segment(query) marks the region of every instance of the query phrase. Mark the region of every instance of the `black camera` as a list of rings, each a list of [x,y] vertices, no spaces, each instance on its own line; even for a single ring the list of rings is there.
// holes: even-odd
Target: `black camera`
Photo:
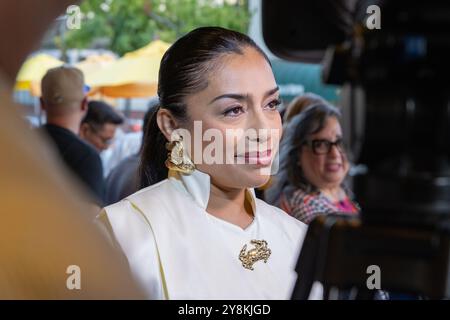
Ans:
[[[449,267],[450,225],[450,3],[443,1],[412,2],[401,0],[368,1],[347,0],[262,1],[263,36],[269,49],[282,58],[297,61],[323,63],[323,82],[342,85],[347,91],[349,98],[345,109],[352,121],[347,130],[349,146],[359,168],[353,179],[354,191],[362,208],[361,219],[348,219],[331,216],[318,218],[310,225],[298,263],[299,282],[292,298],[306,298],[313,280],[322,282],[327,292],[332,288],[359,289],[358,298],[373,297],[373,292],[367,288],[367,266],[377,266],[381,271],[384,289],[392,292],[407,292],[426,298],[450,298]]]

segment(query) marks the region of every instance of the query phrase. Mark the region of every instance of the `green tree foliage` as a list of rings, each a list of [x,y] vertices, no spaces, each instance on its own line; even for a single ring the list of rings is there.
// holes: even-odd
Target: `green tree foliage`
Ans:
[[[247,32],[250,16],[248,8],[248,0],[227,1],[207,0],[86,0],[81,4],[82,17],[81,30],[70,30],[65,37],[65,46],[73,48],[86,48],[98,46],[105,47],[121,55],[141,47],[155,39],[160,39],[167,42],[173,42],[179,37],[197,27],[204,26],[220,26],[243,32]]]

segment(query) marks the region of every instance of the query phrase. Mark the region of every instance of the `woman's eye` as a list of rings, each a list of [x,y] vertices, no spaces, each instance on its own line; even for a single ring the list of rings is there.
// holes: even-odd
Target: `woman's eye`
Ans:
[[[225,116],[229,116],[234,117],[239,115],[244,112],[244,111],[243,107],[239,106],[238,107],[234,107],[227,110],[224,113]]]
[[[323,140],[317,140],[319,141],[315,141],[315,147],[318,148],[322,148],[326,146],[327,144],[327,142]]]
[[[277,99],[276,99],[272,101],[267,105],[267,108],[273,110],[277,109],[280,104],[281,104],[281,100]]]

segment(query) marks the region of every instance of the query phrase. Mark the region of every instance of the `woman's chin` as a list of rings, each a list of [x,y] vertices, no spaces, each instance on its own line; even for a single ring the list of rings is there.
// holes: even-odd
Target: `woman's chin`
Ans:
[[[332,175],[327,175],[326,180],[325,178],[326,184],[332,184],[338,186],[340,186],[342,183],[345,177],[341,174],[330,174]]]
[[[250,188],[255,188],[260,187],[266,184],[269,180],[271,176],[270,175],[270,167],[267,171],[259,169],[247,170],[241,170],[243,171],[241,175],[240,176],[243,183]]]

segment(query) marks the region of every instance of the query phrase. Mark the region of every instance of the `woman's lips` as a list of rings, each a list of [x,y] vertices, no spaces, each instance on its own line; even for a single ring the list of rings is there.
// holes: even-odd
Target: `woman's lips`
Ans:
[[[265,151],[251,152],[247,152],[244,154],[235,156],[238,158],[244,158],[245,160],[245,164],[254,164],[263,165],[265,166],[270,164],[272,160],[272,152],[271,150],[267,150]]]
[[[327,164],[325,167],[327,171],[333,172],[337,172],[342,168],[342,164]]]

